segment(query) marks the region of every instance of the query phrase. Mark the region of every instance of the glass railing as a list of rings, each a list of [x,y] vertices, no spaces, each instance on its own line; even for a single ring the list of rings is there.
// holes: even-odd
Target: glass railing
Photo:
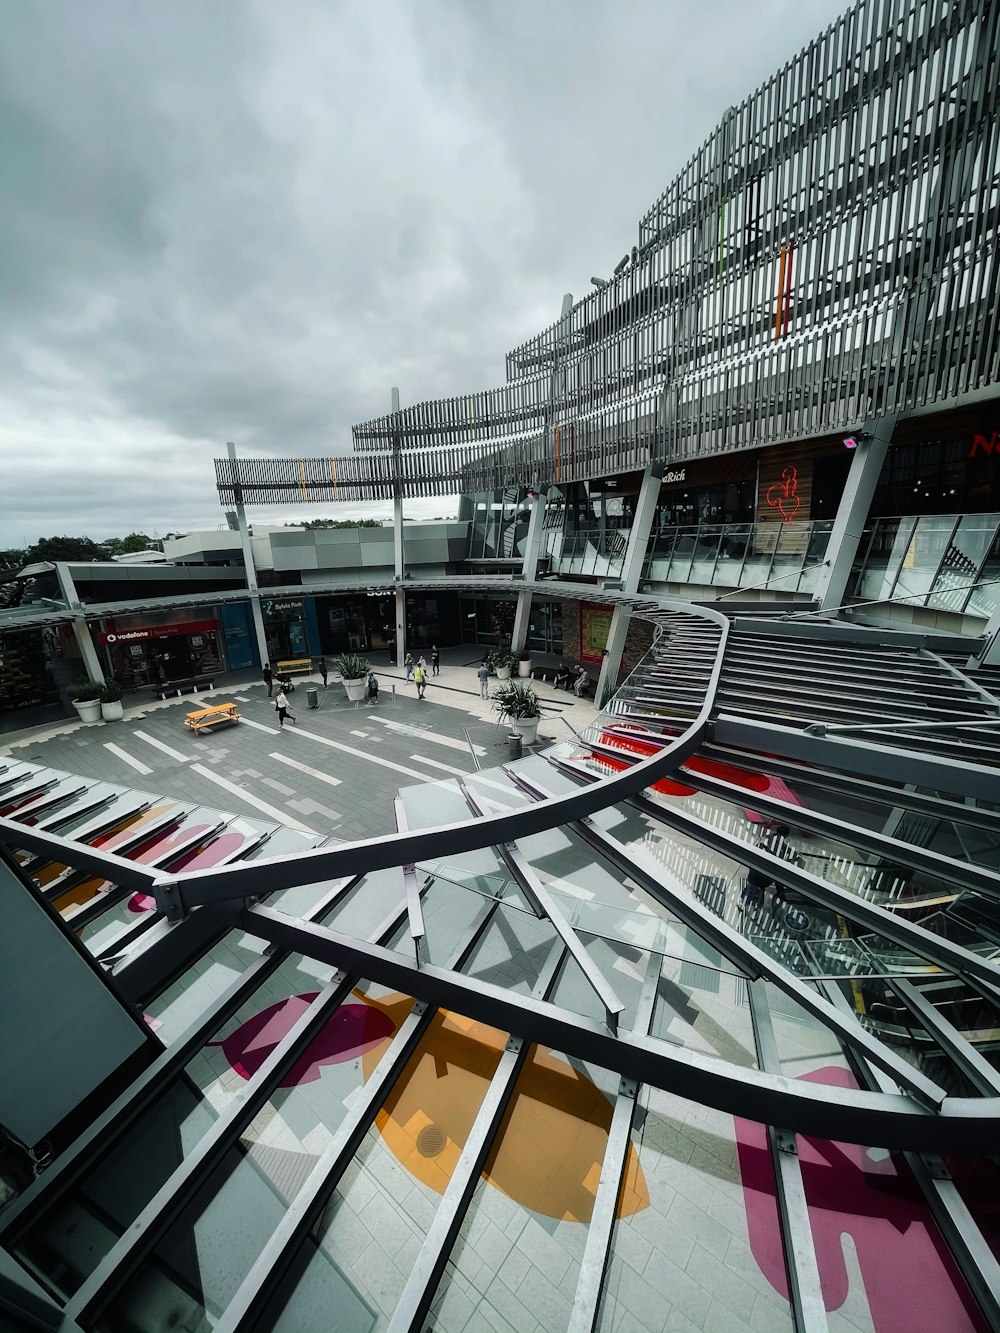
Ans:
[[[968,613],[988,618],[1000,605],[1000,514],[889,517],[875,520],[865,530],[853,592],[858,601],[896,601],[905,606],[924,607],[957,613]]]
[[[589,531],[566,533],[556,530],[545,533],[545,550],[550,557],[552,571],[565,574],[604,575],[616,578],[620,572],[628,541],[629,529],[619,528],[604,531]]]
[[[654,582],[692,583],[733,588],[761,586],[784,592],[808,592],[814,589],[833,525],[832,520],[813,520],[808,522],[704,524],[663,529],[652,534],[643,575]]]

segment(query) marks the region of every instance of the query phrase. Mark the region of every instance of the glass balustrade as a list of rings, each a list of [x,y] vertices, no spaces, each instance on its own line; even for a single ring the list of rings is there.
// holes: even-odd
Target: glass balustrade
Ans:
[[[977,615],[987,619],[1000,605],[1000,514],[892,517],[876,520],[866,528],[854,588],[854,598],[864,601],[897,601],[906,606]]]

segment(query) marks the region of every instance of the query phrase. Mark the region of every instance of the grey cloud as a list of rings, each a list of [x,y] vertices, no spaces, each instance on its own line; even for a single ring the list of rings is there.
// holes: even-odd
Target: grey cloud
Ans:
[[[0,0],[0,452],[20,457],[0,519],[0,546],[49,530],[110,531],[219,522],[210,461],[230,438],[254,452],[309,453],[348,449],[351,423],[385,411],[392,383],[406,402],[500,383],[505,351],[555,318],[563,291],[581,293],[635,241],[637,220],[724,112],[836,13],[835,4],[714,0],[696,7],[674,0],[502,0],[355,3],[120,0]]]

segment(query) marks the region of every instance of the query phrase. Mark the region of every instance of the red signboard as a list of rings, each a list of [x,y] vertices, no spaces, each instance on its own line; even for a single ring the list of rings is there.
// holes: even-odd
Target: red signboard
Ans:
[[[118,643],[127,644],[173,636],[215,632],[218,628],[218,623],[212,619],[194,622],[186,622],[130,629],[115,630],[103,632],[98,636],[101,643],[110,644]]]

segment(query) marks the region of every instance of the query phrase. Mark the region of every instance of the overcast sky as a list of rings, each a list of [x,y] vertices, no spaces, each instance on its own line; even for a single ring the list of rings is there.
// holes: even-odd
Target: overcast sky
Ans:
[[[328,0],[0,0],[0,548],[63,533],[93,536],[214,527],[222,521],[211,462],[232,438],[245,453],[308,456],[349,450],[351,424],[385,412],[394,383],[404,404],[502,384],[505,351],[555,319],[564,291],[581,297],[637,240],[638,220],[723,115],[847,6],[841,0]],[[259,521],[354,514],[359,506],[251,511]],[[443,513],[442,500],[408,506],[414,517]]]

